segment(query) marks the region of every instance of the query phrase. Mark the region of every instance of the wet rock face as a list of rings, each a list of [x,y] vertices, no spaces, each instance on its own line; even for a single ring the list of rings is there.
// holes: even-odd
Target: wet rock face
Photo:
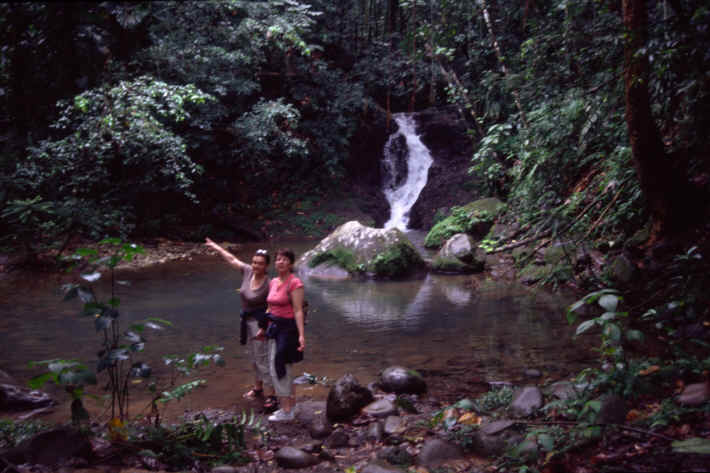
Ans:
[[[0,384],[0,410],[18,411],[35,409],[52,405],[54,402],[50,396],[44,392],[23,388],[9,384]]]
[[[326,415],[329,420],[335,422],[348,420],[353,416],[359,413],[362,408],[373,401],[373,395],[368,389],[360,385],[356,378],[351,374],[347,374],[338,380],[329,393],[327,400]]]
[[[385,153],[389,153],[389,159],[385,158],[382,162],[382,174],[383,186],[388,186],[392,188],[396,188],[402,185],[406,180],[408,173],[408,166],[407,161],[409,157],[409,152],[405,136],[399,135],[391,140]]]
[[[472,140],[467,134],[467,130],[471,128],[459,114],[457,108],[453,106],[427,110],[416,114],[417,130],[423,143],[429,148],[434,162],[430,168],[427,184],[422,191],[419,198],[410,211],[410,228],[427,229],[433,225],[436,212],[441,208],[449,209],[453,206],[465,204],[481,196],[475,185],[478,178],[468,174],[473,148]]]
[[[426,383],[423,378],[418,372],[399,366],[392,366],[384,370],[381,374],[379,384],[382,389],[387,392],[393,392],[399,394],[420,394],[426,392],[427,388]]]

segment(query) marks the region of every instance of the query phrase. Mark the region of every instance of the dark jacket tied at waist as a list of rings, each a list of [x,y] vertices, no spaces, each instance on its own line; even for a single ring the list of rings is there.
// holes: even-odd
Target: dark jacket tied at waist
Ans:
[[[266,329],[268,324],[265,309],[261,308],[263,309],[242,310],[240,314],[241,321],[240,322],[240,344],[245,345],[247,341],[247,318],[252,317],[256,319],[258,323],[259,328]]]
[[[275,339],[276,345],[276,351],[274,363],[277,376],[280,379],[284,377],[286,373],[286,364],[296,363],[302,361],[304,357],[302,352],[298,350],[299,344],[299,337],[298,330],[295,319],[289,319],[275,316],[269,313],[265,315],[271,323],[267,330],[267,337],[271,339]]]

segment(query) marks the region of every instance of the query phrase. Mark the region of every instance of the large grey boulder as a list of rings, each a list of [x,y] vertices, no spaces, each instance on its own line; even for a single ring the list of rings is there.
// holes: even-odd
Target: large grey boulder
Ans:
[[[514,393],[512,401],[509,408],[512,414],[521,417],[525,417],[529,416],[542,407],[543,403],[542,393],[538,387],[532,386],[527,386],[518,390]]]
[[[433,269],[437,271],[451,273],[468,273],[482,271],[485,266],[485,252],[478,249],[478,246],[470,236],[464,233],[457,233],[447,240],[439,251],[433,262]]]
[[[382,371],[380,375],[379,384],[380,388],[387,392],[393,392],[399,394],[420,394],[426,392],[427,386],[421,374],[416,371],[400,366],[391,366]]]
[[[373,401],[373,395],[368,389],[360,385],[358,381],[353,375],[348,373],[339,379],[331,389],[328,395],[326,409],[326,417],[333,422],[344,421],[358,414],[362,408]]]
[[[501,455],[506,451],[520,443],[522,439],[521,435],[513,429],[514,422],[509,420],[501,420],[482,425],[480,429],[473,434],[472,441],[472,448],[475,453],[484,457],[495,457]]]
[[[318,458],[297,448],[287,446],[279,449],[275,455],[275,459],[278,465],[283,468],[292,469],[305,468],[316,464],[319,462]]]
[[[418,457],[418,463],[428,467],[433,467],[445,462],[462,458],[463,454],[459,446],[440,439],[434,438],[426,441],[421,450]]]
[[[380,229],[365,226],[356,221],[350,221],[340,226],[311,250],[303,254],[296,263],[299,274],[304,276],[329,279],[342,279],[356,273],[366,273],[378,277],[388,277],[395,278],[408,276],[424,268],[425,264],[420,254],[404,234],[398,229]]]
[[[0,384],[0,410],[12,411],[23,410],[31,410],[48,406],[54,404],[54,400],[47,394],[41,391],[35,390],[31,390],[10,384]]]

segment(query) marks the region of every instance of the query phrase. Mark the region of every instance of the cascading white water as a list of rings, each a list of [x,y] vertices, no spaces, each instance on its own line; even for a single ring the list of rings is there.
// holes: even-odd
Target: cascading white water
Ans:
[[[390,219],[384,224],[384,229],[395,228],[407,230],[409,222],[409,213],[427,182],[428,171],[433,161],[430,152],[415,133],[415,121],[411,115],[403,114],[394,114],[394,118],[399,127],[398,131],[390,136],[385,146],[383,163],[386,171],[387,180],[384,184],[384,193],[390,205]],[[402,135],[406,141],[407,149],[406,163],[407,167],[406,180],[398,186],[402,176],[398,176],[397,164],[396,141]]]

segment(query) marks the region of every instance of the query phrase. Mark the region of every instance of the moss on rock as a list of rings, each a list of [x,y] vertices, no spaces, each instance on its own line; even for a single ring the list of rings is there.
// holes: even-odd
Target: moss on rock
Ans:
[[[407,241],[403,241],[393,245],[383,252],[379,254],[373,259],[368,268],[372,272],[378,277],[398,278],[410,275],[414,270],[422,268],[425,264],[423,260],[412,244]]]
[[[433,226],[427,235],[424,243],[426,248],[436,248],[440,247],[452,236],[458,233],[467,233],[472,235],[477,238],[482,238],[489,230],[495,220],[505,209],[506,205],[498,199],[492,198],[485,198],[470,203],[462,207],[453,207],[450,215]]]

